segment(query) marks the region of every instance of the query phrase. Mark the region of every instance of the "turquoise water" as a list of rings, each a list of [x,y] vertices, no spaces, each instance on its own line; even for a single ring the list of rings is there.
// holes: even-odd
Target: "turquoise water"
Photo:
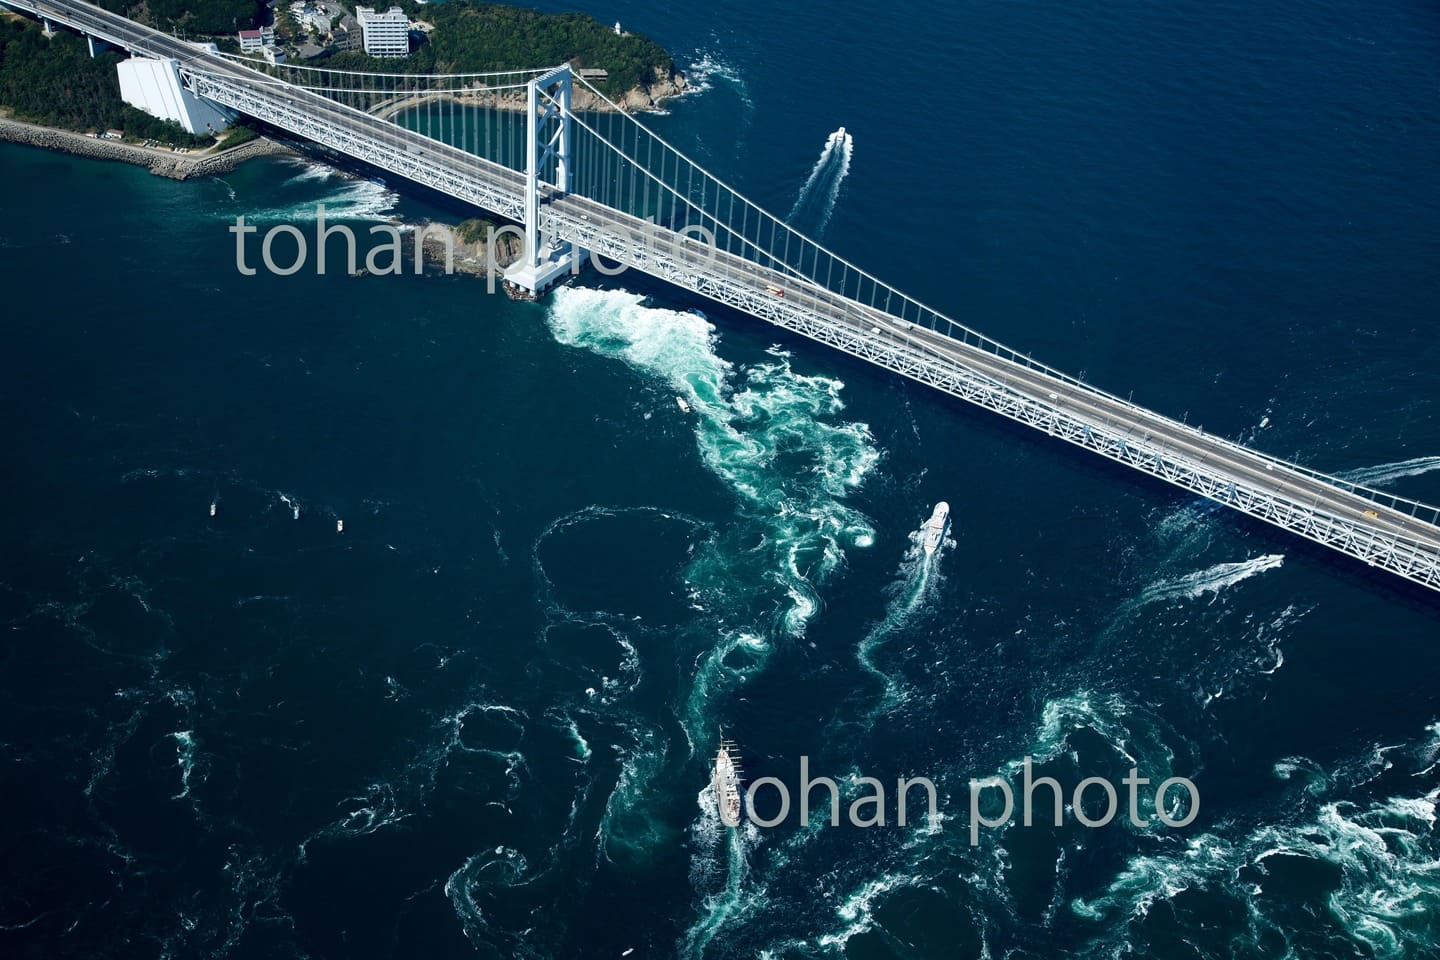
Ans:
[[[307,222],[316,204],[362,228],[392,217],[464,216],[440,198],[297,159],[257,160],[220,179],[175,184],[142,171],[0,146],[0,242],[8,306],[0,394],[6,409],[0,752],[5,821],[0,946],[5,955],[151,957],[669,957],[1435,957],[1438,607],[1406,587],[918,387],[638,277],[584,281],[537,305],[509,303],[469,277],[238,276],[232,220]],[[1435,168],[1440,19],[1411,5],[1334,3],[891,6],[830,9],[593,7],[673,49],[702,88],[653,121],[664,135],[750,195],[920,299],[1056,365],[1221,434],[1430,501],[1440,500],[1440,181]],[[856,777],[930,776],[939,786],[939,827],[722,829],[709,811],[707,756],[720,729],[740,744],[748,776],[796,780],[800,755],[856,796]],[[1009,827],[968,843],[968,779],[1017,771],[1024,756],[1069,787],[1088,776],[1193,777],[1203,799],[1192,827]],[[938,499],[955,509],[949,544],[927,561],[914,536]],[[854,135],[850,150],[824,151],[840,125]]]

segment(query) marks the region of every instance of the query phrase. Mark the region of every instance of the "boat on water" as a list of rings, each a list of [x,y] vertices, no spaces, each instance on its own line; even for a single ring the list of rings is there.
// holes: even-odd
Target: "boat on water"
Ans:
[[[209,509],[209,516],[213,518],[217,513],[217,501],[212,500]]]
[[[733,742],[725,740],[722,733],[713,767],[712,780],[715,790],[717,809],[720,819],[726,826],[735,827],[740,823],[742,804],[741,798],[739,757]]]
[[[687,414],[691,413],[691,405],[686,401],[684,397],[677,395],[675,398],[677,404],[679,408],[683,413]]]
[[[926,555],[932,555],[939,549],[949,525],[949,506],[947,502],[941,501],[935,505],[932,515],[921,528],[923,549]]]

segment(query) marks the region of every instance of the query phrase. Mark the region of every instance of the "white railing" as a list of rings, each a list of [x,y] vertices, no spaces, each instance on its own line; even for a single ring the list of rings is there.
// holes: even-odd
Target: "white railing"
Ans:
[[[921,304],[815,243],[724,184],[612,104],[606,120],[572,118],[609,157],[607,169],[620,204],[610,225],[566,215],[548,202],[539,215],[546,235],[565,240],[936,388],[1423,585],[1440,591],[1440,528],[1440,509],[1289,462],[1182,424],[1046,366]],[[477,145],[461,151],[443,136],[432,137],[371,114],[376,104],[414,93],[418,79],[427,83],[420,97],[459,96],[512,88],[514,80],[543,70],[438,78],[383,74],[340,75],[320,69],[312,83],[300,87],[248,69],[251,65],[200,54],[186,59],[181,69],[194,92],[283,129],[513,220],[524,218],[524,176],[481,155]],[[1328,489],[1330,500],[1370,502],[1428,526],[1418,539],[1395,533],[1384,523],[1346,518],[1319,505],[1207,465],[1175,447],[1185,445],[1226,451],[1238,461],[1308,479]],[[126,20],[118,27],[99,9],[72,2],[5,0],[9,5],[137,49],[172,39]],[[675,232],[643,223],[653,185],[655,210],[667,210],[675,227],[698,222],[712,226],[727,256],[750,262],[750,274],[710,268],[679,245]],[[1108,416],[1099,423],[989,373],[970,350],[1044,378],[1070,399],[1087,399]],[[951,339],[940,349],[905,338],[875,336],[855,320],[859,314],[920,326]],[[635,227],[668,237],[669,256],[635,243]],[[784,277],[802,297],[778,298],[767,292],[762,276]]]

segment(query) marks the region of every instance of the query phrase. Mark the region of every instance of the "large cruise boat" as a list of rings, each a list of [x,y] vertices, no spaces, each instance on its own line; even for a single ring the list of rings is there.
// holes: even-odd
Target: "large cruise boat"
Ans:
[[[947,502],[941,500],[935,506],[931,516],[922,527],[922,544],[926,555],[933,555],[941,545],[949,524],[949,507]]]
[[[714,763],[712,777],[719,817],[726,826],[735,827],[740,823],[742,804],[741,798],[739,757],[734,744],[724,738],[722,733]]]

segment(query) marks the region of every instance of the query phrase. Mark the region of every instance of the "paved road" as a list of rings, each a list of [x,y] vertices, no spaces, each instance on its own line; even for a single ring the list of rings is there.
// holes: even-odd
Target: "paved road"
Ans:
[[[683,243],[670,247],[685,264],[722,272],[731,283],[744,285],[767,297],[770,286],[784,290],[782,303],[805,310],[824,321],[873,338],[877,335],[917,356],[970,369],[1039,401],[1057,406],[1097,427],[1163,447],[1167,456],[1181,458],[1247,486],[1403,541],[1440,557],[1440,528],[1235,444],[1214,437],[1128,402],[1075,384],[916,325],[907,324],[882,311],[847,299],[826,289],[722,251],[692,252]],[[249,69],[79,0],[9,0],[14,6],[52,17],[143,55],[178,59],[183,65],[265,92],[273,100],[402,151],[415,140],[395,124],[341,106],[323,96],[276,83]],[[558,218],[618,233],[644,236],[657,230],[654,226],[577,195],[546,197],[541,218]],[[424,158],[487,183],[518,201],[524,194],[524,176],[450,146],[426,142]]]
[[[1165,451],[1262,491],[1402,537],[1440,556],[1440,528],[1295,470],[1280,462],[1192,428],[1121,399],[1082,389],[1031,368],[916,325],[907,324],[882,311],[860,304],[813,284],[763,268],[720,251],[714,262],[732,278],[744,283],[748,277],[759,291],[771,285],[784,291],[783,300],[859,333],[904,345],[914,353],[969,368],[1038,400],[1057,406],[1097,427],[1163,447]],[[618,216],[608,207],[583,198],[567,196],[551,202],[551,207],[614,228],[642,230],[647,226],[634,218]],[[701,255],[687,257],[691,264],[703,263]],[[1366,510],[1377,512],[1378,519],[1365,515]]]
[[[136,53],[151,57],[175,59],[187,67],[228,79],[265,93],[276,101],[402,150],[411,141],[402,128],[380,119],[361,115],[325,97],[294,87],[278,84],[261,74],[238,65],[225,57],[213,55],[196,46],[80,0],[3,0],[10,6],[52,18]],[[426,152],[430,157],[469,174],[495,179],[523,196],[524,180],[521,174],[487,162],[456,148],[436,144]]]

